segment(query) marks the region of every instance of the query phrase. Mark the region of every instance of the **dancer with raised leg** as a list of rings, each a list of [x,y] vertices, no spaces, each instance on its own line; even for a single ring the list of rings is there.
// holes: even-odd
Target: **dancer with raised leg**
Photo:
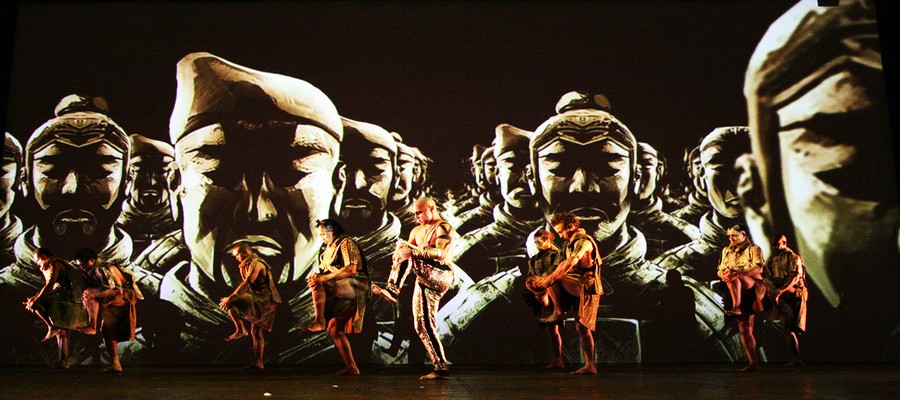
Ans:
[[[565,256],[553,272],[545,276],[534,278],[532,285],[537,288],[546,288],[554,309],[552,316],[540,319],[540,322],[550,324],[564,320],[567,308],[577,301],[578,308],[577,328],[585,361],[585,365],[571,374],[592,375],[597,373],[594,349],[593,332],[595,328],[600,299],[603,292],[601,284],[600,266],[602,262],[597,245],[593,238],[580,228],[580,222],[577,216],[570,212],[557,212],[550,218],[550,223],[554,230],[566,241]]]
[[[423,380],[448,379],[450,375],[443,347],[437,335],[436,316],[441,299],[454,281],[454,268],[453,259],[450,249],[456,235],[452,226],[441,218],[433,199],[426,197],[418,199],[412,206],[415,218],[419,225],[412,230],[408,241],[398,242],[394,255],[394,261],[387,288],[382,288],[372,285],[373,293],[382,296],[391,301],[395,301],[410,271],[417,276],[414,285],[412,310],[414,318],[414,327],[424,346],[434,367],[432,372],[419,378]]]
[[[87,323],[87,315],[81,303],[81,296],[84,289],[84,284],[81,273],[67,263],[58,259],[47,248],[38,248],[34,254],[34,261],[39,267],[45,279],[45,284],[36,295],[28,298],[24,303],[27,310],[35,314],[46,324],[48,331],[42,341],[46,341],[56,337],[60,357],[54,368],[68,368],[68,331],[83,328]]]
[[[333,341],[345,365],[336,375],[360,375],[347,335],[361,333],[366,305],[371,296],[369,275],[365,259],[357,243],[347,235],[337,221],[324,219],[316,222],[317,233],[326,246],[320,260],[320,273],[310,275],[306,282],[312,291],[312,297],[315,309],[315,319],[313,323],[300,329],[305,332],[321,332],[327,330]]]
[[[244,324],[245,320],[250,323],[249,333],[252,338],[255,359],[253,363],[247,365],[246,368],[257,369],[264,369],[263,356],[265,344],[264,331],[271,331],[277,305],[281,303],[281,299],[275,286],[275,282],[268,264],[252,250],[247,242],[240,242],[231,247],[231,253],[239,263],[239,269],[242,281],[229,296],[221,298],[219,305],[221,309],[227,311],[235,326],[235,332],[224,340],[231,341],[247,336],[248,331]]]

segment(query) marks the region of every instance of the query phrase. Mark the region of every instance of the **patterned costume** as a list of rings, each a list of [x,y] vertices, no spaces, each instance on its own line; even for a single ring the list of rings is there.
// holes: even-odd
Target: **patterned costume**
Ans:
[[[48,281],[53,271],[57,270],[56,282],[51,290],[43,295],[41,299],[34,303],[34,308],[41,311],[43,315],[47,318],[53,327],[72,330],[88,325],[87,314],[82,302],[82,293],[84,289],[84,280],[80,271],[71,265],[59,259],[52,258],[41,271]]]
[[[538,277],[542,277],[554,271],[561,259],[559,250],[554,247],[551,247],[545,250],[541,250],[528,260],[528,265],[527,278]],[[545,307],[534,297],[542,295],[539,293],[536,294],[529,292],[522,295],[528,305],[533,309],[536,317],[551,315],[552,306]],[[541,328],[545,327],[544,323],[540,323]]]
[[[799,279],[779,297],[779,303],[772,310],[784,317],[789,330],[795,332],[806,332],[806,317],[808,293],[805,280],[805,268],[801,257],[790,249],[782,250],[776,249],[774,254],[768,259],[764,268],[763,276],[769,282],[768,289],[773,297],[772,290],[779,290],[799,275]]]
[[[115,279],[110,267],[115,267],[116,265],[98,259],[93,268],[85,273],[85,283],[88,288],[101,290],[114,289],[121,290],[121,294],[104,298],[101,303],[102,314],[101,319],[101,334],[105,337],[118,341],[134,341],[136,325],[136,302],[143,299],[143,295],[135,284],[135,279],[131,272],[121,267],[116,268],[121,272],[124,280],[120,286]]]
[[[349,265],[356,264],[358,269],[355,275],[332,282],[324,282],[325,285],[335,285],[347,283],[353,288],[356,295],[355,299],[344,299],[333,297],[328,298],[326,304],[326,321],[339,316],[349,316],[346,326],[341,330],[347,334],[356,334],[362,332],[363,322],[366,306],[371,296],[371,283],[367,267],[367,262],[360,252],[359,246],[346,235],[340,235],[330,245],[326,246],[320,261],[320,273],[333,273]]]
[[[561,279],[573,281],[580,285],[581,289],[578,306],[578,322],[593,331],[596,327],[596,321],[600,303],[600,298],[603,294],[603,289],[601,283],[601,262],[598,248],[595,240],[582,229],[578,229],[569,240],[566,245],[564,259],[568,259],[578,253],[580,248],[589,243],[593,246],[589,263],[579,260],[579,264],[573,266]]]
[[[454,267],[452,263],[446,264],[427,258],[413,257],[407,261],[393,264],[387,289],[395,292],[400,290],[411,271],[417,277],[414,286],[412,310],[414,318],[414,327],[425,348],[437,374],[444,376],[449,376],[449,372],[443,346],[438,336],[436,324],[436,316],[441,299],[454,281]],[[438,227],[442,227],[448,234],[452,234],[453,230],[449,223],[442,221],[427,229],[424,241],[429,244],[421,247],[430,248],[437,239],[436,235]]]
[[[276,288],[270,266],[256,254],[252,254],[241,262],[239,267],[241,278],[246,280],[251,273],[255,264],[260,263],[265,266],[265,276],[257,276],[256,280],[249,283],[249,288],[243,293],[237,296],[233,303],[243,319],[267,331],[271,331],[277,305],[281,303],[281,298]]]

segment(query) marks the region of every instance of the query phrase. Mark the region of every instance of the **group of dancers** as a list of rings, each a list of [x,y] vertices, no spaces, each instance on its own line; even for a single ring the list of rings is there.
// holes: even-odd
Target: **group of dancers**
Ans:
[[[394,251],[392,269],[385,288],[371,282],[365,257],[356,241],[333,219],[321,219],[316,224],[316,230],[325,245],[320,258],[319,271],[306,279],[314,302],[315,320],[299,329],[307,333],[328,332],[345,366],[336,375],[360,375],[347,335],[361,333],[367,304],[374,294],[396,303],[410,273],[414,274],[412,309],[414,327],[434,367],[422,380],[448,379],[450,374],[442,343],[437,335],[436,318],[441,299],[455,281],[451,245],[456,235],[453,227],[443,219],[433,199],[423,196],[411,205],[417,224],[407,240],[399,240]],[[45,278],[45,284],[38,293],[24,301],[26,309],[37,315],[48,327],[44,340],[57,339],[60,357],[56,367],[68,368],[68,331],[77,331],[87,335],[101,334],[111,363],[104,371],[122,371],[117,346],[118,341],[134,340],[136,316],[135,302],[143,298],[129,270],[102,261],[92,249],[83,248],[75,253],[71,264],[54,256],[49,249],[40,248],[34,256]],[[544,229],[537,230],[533,240],[539,252],[530,258],[526,286],[539,306],[547,309],[550,314],[538,320],[549,332],[553,358],[547,368],[564,368],[559,329],[569,309],[576,308],[575,320],[585,364],[571,374],[592,375],[597,373],[593,336],[603,289],[601,282],[602,258],[594,238],[586,233],[575,213],[557,212],[549,221],[551,228],[566,242],[563,254],[553,245],[554,234]],[[745,228],[736,224],[727,230],[730,244],[723,249],[718,274],[731,293],[732,307],[724,313],[737,318],[749,364],[742,371],[751,371],[759,367],[753,330],[754,313],[764,311],[763,299],[768,297],[781,321],[794,355],[791,365],[802,366],[796,334],[805,330],[806,285],[802,259],[788,247],[784,235],[778,238],[776,252],[764,263],[761,248],[750,241]],[[255,359],[247,368],[263,369],[264,332],[271,331],[277,307],[282,303],[270,265],[244,241],[230,247],[230,254],[236,259],[242,280],[227,297],[220,298],[219,307],[228,312],[236,330],[224,340],[231,341],[250,335]]]

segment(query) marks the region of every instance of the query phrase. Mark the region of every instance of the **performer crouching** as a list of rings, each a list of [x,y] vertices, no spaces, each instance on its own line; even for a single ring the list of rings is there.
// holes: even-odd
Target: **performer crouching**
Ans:
[[[58,259],[46,248],[38,248],[34,254],[34,261],[39,267],[45,279],[45,284],[36,295],[29,298],[24,302],[27,310],[34,313],[47,325],[48,331],[42,342],[55,337],[58,345],[59,359],[54,368],[68,368],[68,331],[83,328],[87,323],[87,315],[81,301],[84,284],[81,273],[67,263]]]
[[[454,281],[453,259],[450,250],[454,234],[453,227],[441,218],[433,199],[425,197],[419,199],[412,205],[414,216],[419,225],[412,230],[408,241],[399,242],[394,254],[394,261],[387,288],[383,289],[373,285],[373,292],[394,302],[410,270],[416,275],[412,308],[415,329],[423,344],[435,369],[430,373],[419,378],[423,380],[446,379],[450,376],[443,347],[437,334],[436,316],[441,299]]]
[[[300,329],[306,332],[320,332],[327,329],[345,365],[336,375],[359,375],[360,373],[352,353],[350,343],[346,335],[361,333],[366,305],[371,296],[369,276],[365,259],[357,243],[350,238],[336,221],[329,219],[323,219],[316,222],[317,233],[326,246],[320,260],[319,268],[321,272],[312,275],[306,280],[312,292],[312,296],[315,309],[315,319],[313,323]]]
[[[229,296],[222,298],[219,304],[220,308],[228,312],[235,326],[236,331],[224,340],[230,341],[249,335],[243,320],[250,323],[250,334],[252,338],[255,361],[245,368],[260,369],[264,368],[263,357],[265,344],[264,331],[271,331],[277,305],[282,302],[269,266],[265,261],[254,252],[246,242],[240,242],[231,247],[231,252],[239,264],[239,269],[242,281]]]

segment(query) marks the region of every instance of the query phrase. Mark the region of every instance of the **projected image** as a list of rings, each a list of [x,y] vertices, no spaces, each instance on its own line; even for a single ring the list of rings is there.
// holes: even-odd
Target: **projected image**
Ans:
[[[274,4],[268,11],[237,2],[209,8],[193,3],[137,6],[22,4],[11,80],[2,169],[0,307],[12,324],[0,342],[0,364],[40,364],[58,360],[58,340],[41,341],[50,326],[22,305],[29,297],[56,290],[33,255],[42,247],[70,263],[77,249],[92,248],[101,260],[121,266],[140,288],[135,339],[118,344],[121,364],[245,364],[261,351],[257,339],[233,334],[242,308],[221,306],[246,277],[232,251],[240,243],[263,261],[281,297],[264,340],[265,364],[340,363],[345,332],[358,364],[434,364],[439,373],[452,364],[564,364],[619,363],[835,360],[898,360],[900,216],[886,93],[874,6],[865,0],[827,7],[803,1],[765,4],[737,2],[727,11],[699,2],[522,4],[517,15],[512,7],[444,4]],[[315,227],[325,218],[340,225],[356,246],[371,288],[358,288],[351,300],[367,299],[361,325],[320,328],[310,276],[349,280],[336,265],[319,266],[324,252],[337,261]],[[64,326],[72,365],[108,362],[100,336],[71,324]],[[439,295],[414,294],[413,285],[428,285],[428,272],[399,283],[391,270],[427,265],[453,280]],[[140,20],[136,36],[160,36],[154,43],[114,35],[117,14]],[[325,319],[360,321],[336,316],[348,300],[328,291]],[[765,260],[746,266],[738,255],[750,243],[761,246]],[[446,223],[451,227],[423,245],[410,233]],[[736,298],[731,272],[750,274],[760,272]],[[59,32],[38,32],[28,22],[40,18],[58,21]],[[357,33],[327,21],[367,20]],[[80,34],[106,39],[88,44]],[[263,23],[271,30],[245,29]]]

